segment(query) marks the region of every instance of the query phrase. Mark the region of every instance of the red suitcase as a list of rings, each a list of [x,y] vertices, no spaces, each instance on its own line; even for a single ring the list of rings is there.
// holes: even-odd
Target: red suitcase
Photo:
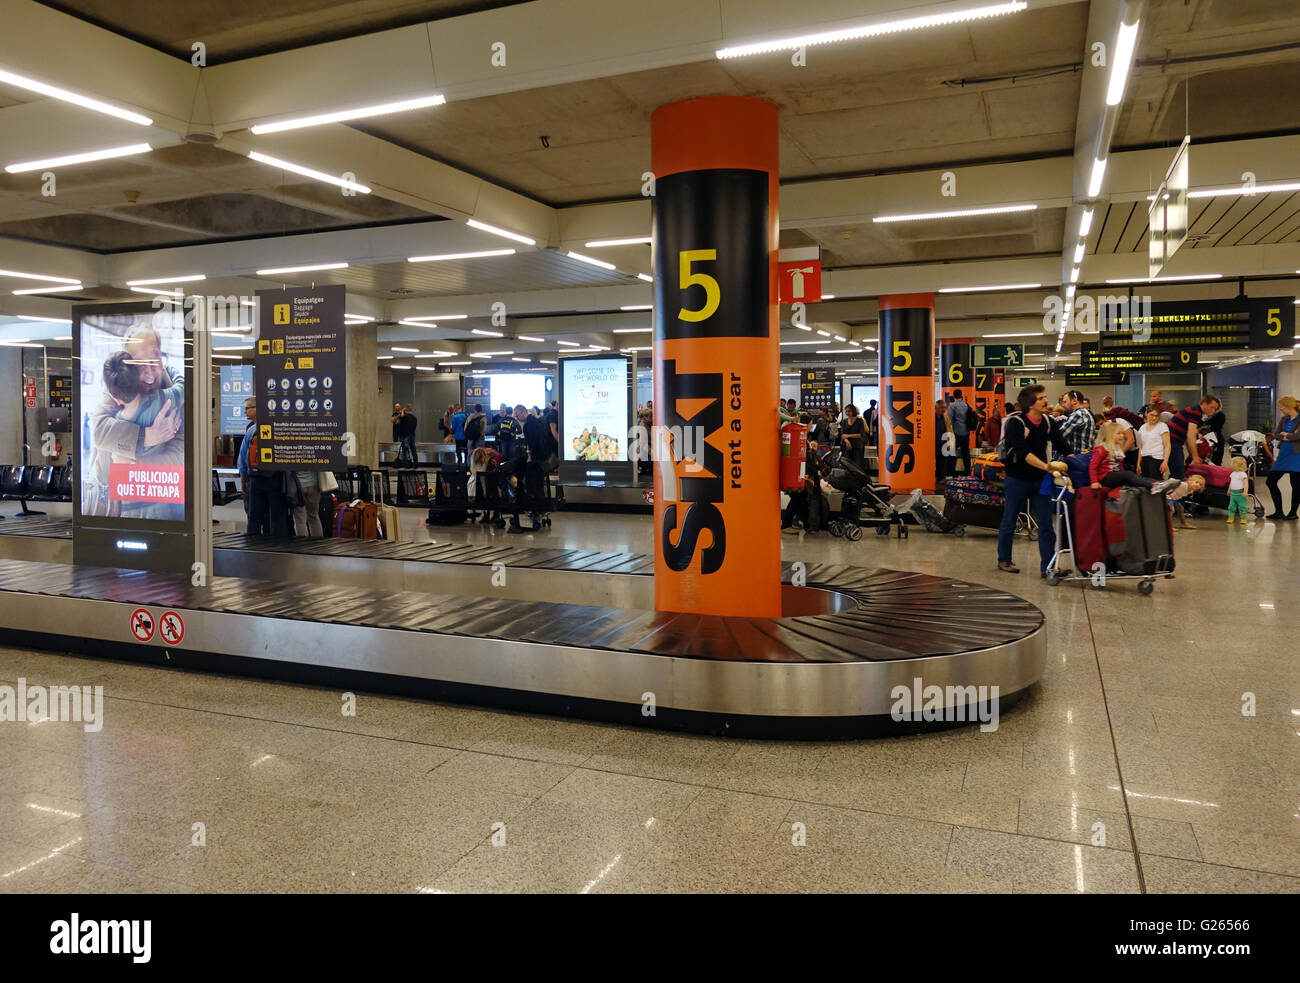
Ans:
[[[1108,564],[1109,554],[1107,547],[1105,502],[1108,492],[1086,486],[1077,489],[1073,505],[1074,564],[1082,572],[1091,574],[1095,563]]]
[[[1208,487],[1213,488],[1228,488],[1232,472],[1231,468],[1203,463],[1201,464],[1188,464],[1185,469],[1188,475],[1201,475],[1205,480]]]

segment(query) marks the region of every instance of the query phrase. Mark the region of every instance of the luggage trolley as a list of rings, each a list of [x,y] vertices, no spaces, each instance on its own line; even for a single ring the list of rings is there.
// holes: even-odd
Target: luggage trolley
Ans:
[[[1068,487],[1061,484],[1053,497],[1054,509],[1053,524],[1056,535],[1057,548],[1049,564],[1046,581],[1051,587],[1067,581],[1087,581],[1094,589],[1102,590],[1110,580],[1131,579],[1139,580],[1137,587],[1139,594],[1148,595],[1153,593],[1155,579],[1174,579],[1172,554],[1163,554],[1155,558],[1156,569],[1150,573],[1131,574],[1106,570],[1099,584],[1096,578],[1098,572],[1080,569],[1075,561],[1076,557],[1070,503],[1067,497]],[[1067,553],[1069,557],[1067,569],[1062,573],[1063,558]]]

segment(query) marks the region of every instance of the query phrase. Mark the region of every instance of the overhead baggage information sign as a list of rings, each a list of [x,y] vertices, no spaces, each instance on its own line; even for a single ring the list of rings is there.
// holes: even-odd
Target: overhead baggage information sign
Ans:
[[[1024,365],[1024,344],[999,344],[997,345],[976,345],[972,347],[974,364],[978,366],[999,367],[1015,367]]]
[[[1292,348],[1295,343],[1295,297],[1250,298],[1239,297],[1225,300],[1163,302],[1151,304],[1148,311],[1126,302],[1111,304],[1098,301],[1099,343],[1104,348],[1135,345],[1152,348],[1225,349],[1229,348],[1272,349]]]
[[[1081,368],[1089,370],[1166,371],[1195,368],[1198,363],[1198,355],[1195,349],[1133,346],[1099,348],[1096,343],[1084,343],[1081,347]]]
[[[254,366],[242,365],[224,365],[220,367],[220,423],[219,432],[224,435],[233,434],[243,434],[248,425],[244,410],[245,399],[254,395]]]
[[[835,401],[835,374],[832,368],[801,369],[800,380],[800,406],[816,410],[831,407]]]
[[[1080,369],[1066,371],[1066,386],[1077,387],[1093,385],[1124,385],[1129,383],[1129,372],[1124,370],[1097,370]]]
[[[343,470],[349,465],[343,451],[343,436],[346,429],[346,338],[344,331],[345,286],[333,285],[258,291],[260,320],[254,388],[257,394],[260,458],[256,467],[266,470]]]

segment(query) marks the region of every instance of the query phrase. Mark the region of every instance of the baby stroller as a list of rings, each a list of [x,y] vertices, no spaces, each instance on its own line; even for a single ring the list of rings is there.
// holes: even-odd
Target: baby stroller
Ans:
[[[822,458],[819,468],[826,481],[843,495],[840,515],[828,522],[827,529],[834,536],[856,541],[862,538],[861,526],[863,522],[874,527],[878,535],[888,535],[891,527],[896,529],[899,539],[908,535],[902,512],[892,505],[892,490],[887,486],[877,484],[870,474],[845,455],[841,448],[833,448]],[[872,514],[863,520],[861,512],[865,508]]]

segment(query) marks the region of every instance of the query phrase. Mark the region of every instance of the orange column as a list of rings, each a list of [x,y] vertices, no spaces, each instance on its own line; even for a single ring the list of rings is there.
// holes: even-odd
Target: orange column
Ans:
[[[781,612],[778,471],[779,332],[777,298],[778,202],[778,109],[771,101],[717,96],[664,105],[652,114],[654,305],[655,469],[655,599],[656,609],[730,616],[773,617]]]
[[[934,294],[885,295],[879,298],[881,411],[880,442],[880,481],[898,493],[920,488],[929,491],[935,490],[934,301]]]

